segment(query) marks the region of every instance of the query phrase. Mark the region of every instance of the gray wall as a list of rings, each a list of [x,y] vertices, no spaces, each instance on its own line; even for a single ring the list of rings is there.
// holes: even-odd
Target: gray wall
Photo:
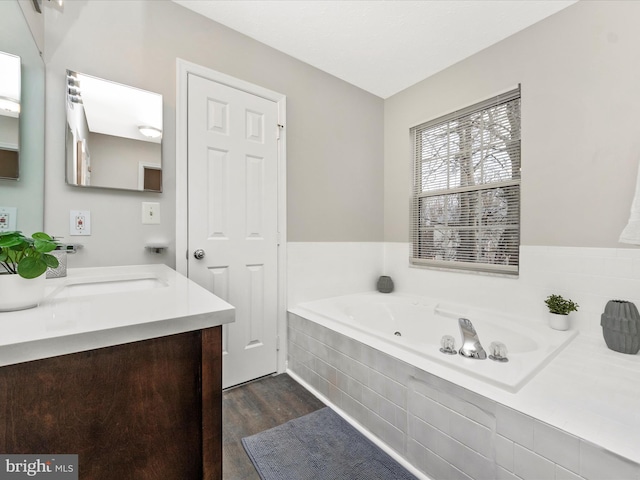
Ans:
[[[17,0],[27,23],[36,46],[39,52],[44,52],[44,16],[38,13],[34,8],[32,0]]]
[[[161,144],[157,143],[97,133],[89,133],[88,141],[91,163],[91,185],[96,186],[137,190],[139,181],[139,164],[154,165],[159,169],[160,165],[160,158]]]
[[[522,84],[522,244],[588,247],[624,247],[616,241],[628,218],[640,156],[640,93],[640,65],[638,61],[640,1],[582,1],[419,83],[385,101],[385,241],[408,242],[409,196],[411,174],[409,127]]]
[[[0,142],[3,146],[18,149],[19,143],[19,119],[15,117],[0,115]]]
[[[46,214],[45,229],[52,234],[68,236],[69,209],[90,210],[92,215],[92,237],[73,237],[85,245],[83,251],[70,259],[70,266],[91,266],[159,262],[174,265],[175,219],[175,138],[176,56],[285,94],[287,98],[288,241],[381,241],[383,237],[383,100],[169,1],[127,1],[77,0],[64,3],[64,14],[49,8],[45,20],[45,59],[47,66]],[[164,194],[151,194],[74,188],[64,184],[64,97],[66,68],[159,93],[164,96],[164,131],[163,144]],[[161,203],[162,225],[141,225],[141,204],[144,200]],[[157,256],[143,252],[144,242],[167,240],[172,246],[168,254]]]

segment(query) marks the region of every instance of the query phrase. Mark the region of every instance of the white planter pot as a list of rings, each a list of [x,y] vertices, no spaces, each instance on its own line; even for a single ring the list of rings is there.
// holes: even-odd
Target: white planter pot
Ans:
[[[0,312],[20,310],[35,307],[45,297],[45,276],[43,275],[34,279],[25,279],[16,274],[2,274],[0,277]]]
[[[569,329],[570,327],[569,315],[565,315],[557,314],[549,312],[549,324],[552,329],[564,331]]]

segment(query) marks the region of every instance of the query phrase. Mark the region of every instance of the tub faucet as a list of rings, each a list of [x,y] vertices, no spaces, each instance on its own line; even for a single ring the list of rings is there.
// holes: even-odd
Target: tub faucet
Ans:
[[[475,329],[471,321],[465,318],[459,318],[459,325],[462,338],[462,346],[459,351],[461,355],[469,358],[480,359],[486,359],[487,355],[480,342]]]

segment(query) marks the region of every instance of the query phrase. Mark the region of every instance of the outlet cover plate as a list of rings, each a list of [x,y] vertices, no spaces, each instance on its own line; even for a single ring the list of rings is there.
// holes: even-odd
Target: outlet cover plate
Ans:
[[[91,236],[91,220],[90,211],[78,210],[70,210],[70,236]]]
[[[0,232],[8,232],[17,230],[17,207],[0,207]]]

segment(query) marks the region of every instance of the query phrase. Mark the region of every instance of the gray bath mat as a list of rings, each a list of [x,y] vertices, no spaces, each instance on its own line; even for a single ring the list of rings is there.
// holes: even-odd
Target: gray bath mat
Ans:
[[[243,445],[260,476],[264,480],[416,480],[416,478],[327,406],[308,415],[290,421],[282,425],[242,439]]]

